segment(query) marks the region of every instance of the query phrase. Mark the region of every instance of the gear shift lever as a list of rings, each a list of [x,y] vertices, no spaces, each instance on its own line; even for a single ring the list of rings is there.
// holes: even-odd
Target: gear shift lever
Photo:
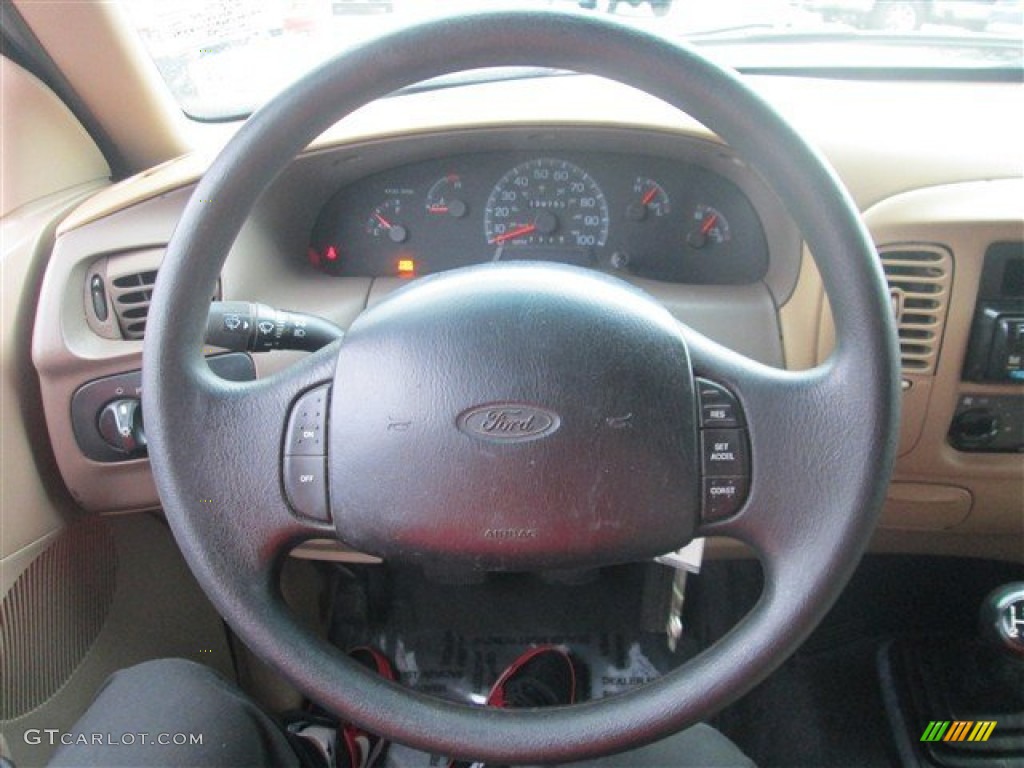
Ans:
[[[987,596],[981,607],[979,615],[981,635],[983,639],[1015,657],[1019,662],[1024,662],[1024,582],[1014,582],[995,589]]]
[[[1002,768],[1009,765],[1024,766],[1024,658],[1024,582],[1012,582],[991,591],[979,606],[979,637],[940,634],[903,638],[889,645],[880,663],[882,685],[889,691],[886,704],[903,764],[936,768]],[[970,738],[980,728],[985,738]]]

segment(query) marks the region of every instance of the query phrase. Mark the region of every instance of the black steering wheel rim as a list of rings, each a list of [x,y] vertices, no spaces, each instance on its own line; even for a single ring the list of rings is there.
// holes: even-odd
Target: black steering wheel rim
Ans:
[[[435,22],[401,31],[343,54],[304,78],[253,115],[213,163],[187,205],[161,268],[148,320],[143,379],[150,454],[162,503],[183,553],[213,602],[245,642],[307,695],[370,731],[435,753],[505,762],[560,762],[624,750],[701,720],[751,688],[793,652],[831,605],[867,546],[891,471],[898,420],[899,363],[887,293],[874,250],[850,199],[823,159],[734,74],[709,62],[692,49],[602,19],[550,12],[497,12]],[[837,346],[829,362],[809,372],[791,373],[764,368],[685,329],[696,373],[710,373],[737,391],[748,413],[755,473],[749,501],[741,515],[702,527],[701,533],[731,535],[750,543],[763,559],[766,589],[752,612],[715,646],[658,681],[609,700],[538,712],[481,710],[411,693],[370,674],[296,624],[281,601],[274,581],[283,551],[301,539],[334,532],[280,514],[280,428],[293,394],[332,377],[337,344],[266,380],[248,384],[227,383],[212,376],[200,355],[208,297],[234,240],[265,186],[314,138],[357,107],[415,82],[455,71],[503,65],[540,65],[601,75],[640,88],[682,109],[715,131],[760,172],[788,207],[816,257],[836,320]]]

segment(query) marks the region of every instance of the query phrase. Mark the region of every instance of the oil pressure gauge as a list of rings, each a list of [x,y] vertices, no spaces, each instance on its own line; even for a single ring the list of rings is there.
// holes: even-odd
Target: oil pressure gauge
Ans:
[[[634,181],[631,200],[626,210],[626,215],[628,219],[639,222],[652,218],[659,218],[668,215],[671,211],[671,204],[668,194],[662,186],[650,178],[639,176]]]

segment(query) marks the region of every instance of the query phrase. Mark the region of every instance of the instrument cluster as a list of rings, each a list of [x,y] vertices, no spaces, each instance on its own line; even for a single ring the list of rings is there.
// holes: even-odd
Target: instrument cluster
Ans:
[[[314,226],[309,251],[310,262],[329,275],[356,277],[413,277],[489,261],[530,259],[566,263],[668,282],[711,285],[752,283],[764,277],[768,267],[768,248],[761,222],[752,204],[734,183],[699,165],[651,156],[597,152],[533,155],[522,152],[487,152],[461,155],[397,167],[359,180],[338,191],[325,205]]]

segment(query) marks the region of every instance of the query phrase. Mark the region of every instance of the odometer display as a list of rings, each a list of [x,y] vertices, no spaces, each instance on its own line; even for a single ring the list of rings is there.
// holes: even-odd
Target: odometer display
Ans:
[[[484,220],[485,236],[488,243],[496,247],[530,246],[544,248],[592,249],[604,246],[608,237],[609,218],[608,207],[604,194],[592,177],[579,167],[569,162],[553,158],[540,158],[520,164],[505,174],[495,185],[486,203]]]

